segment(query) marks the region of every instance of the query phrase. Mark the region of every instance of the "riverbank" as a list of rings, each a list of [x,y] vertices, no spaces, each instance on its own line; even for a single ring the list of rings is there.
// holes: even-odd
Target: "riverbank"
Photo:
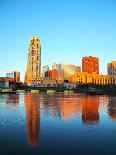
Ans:
[[[18,92],[26,91],[30,91],[35,92],[33,91],[37,92],[36,90],[38,90],[38,92],[50,92],[50,91],[53,92],[66,92],[81,93],[93,95],[95,94],[96,95],[116,95],[116,85],[104,85],[88,84],[79,84],[73,85],[68,83],[66,86],[66,84],[64,85],[57,85],[49,86],[51,85],[47,86],[29,86],[25,85],[15,86],[13,89],[13,91],[20,91]]]

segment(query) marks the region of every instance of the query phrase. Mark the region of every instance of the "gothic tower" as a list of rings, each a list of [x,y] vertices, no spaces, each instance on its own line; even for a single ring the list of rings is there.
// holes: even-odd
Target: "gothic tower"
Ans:
[[[31,81],[37,78],[40,77],[41,73],[41,51],[40,38],[37,36],[32,36],[30,40],[28,56],[27,64],[27,68],[25,76],[25,81],[27,84],[31,84],[33,82]]]

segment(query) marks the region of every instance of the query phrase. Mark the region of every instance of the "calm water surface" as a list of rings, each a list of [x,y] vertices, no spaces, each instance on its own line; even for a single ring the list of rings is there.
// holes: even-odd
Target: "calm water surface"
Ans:
[[[10,154],[33,155],[99,155],[97,154],[106,155],[116,155],[116,97],[110,96],[93,96],[78,94],[65,94],[61,93],[51,94],[41,94],[21,93],[19,94],[0,94],[0,155]]]

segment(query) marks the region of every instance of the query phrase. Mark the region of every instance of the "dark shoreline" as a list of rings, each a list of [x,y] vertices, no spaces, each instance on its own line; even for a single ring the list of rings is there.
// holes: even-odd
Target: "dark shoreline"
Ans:
[[[68,87],[63,85],[45,86],[32,86],[22,85],[18,85],[13,88],[13,91],[22,90],[28,91],[35,90],[39,90],[39,92],[47,92],[47,90],[54,90],[56,92],[72,91],[75,93],[82,93],[92,95],[116,95],[116,85],[104,85],[88,84],[79,84],[74,87],[71,84],[71,87],[69,83],[68,86]]]

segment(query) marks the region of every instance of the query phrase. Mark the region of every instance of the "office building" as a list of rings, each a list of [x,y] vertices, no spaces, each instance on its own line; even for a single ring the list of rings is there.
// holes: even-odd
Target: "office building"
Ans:
[[[16,82],[20,82],[20,72],[16,71],[8,71],[10,72],[6,72],[6,78],[14,78]]]
[[[89,57],[83,57],[82,60],[82,72],[86,72],[90,74],[94,72],[97,74],[99,74],[99,58],[91,56],[87,56]]]
[[[107,64],[107,69],[108,75],[116,75],[116,61],[111,61],[111,62]]]

